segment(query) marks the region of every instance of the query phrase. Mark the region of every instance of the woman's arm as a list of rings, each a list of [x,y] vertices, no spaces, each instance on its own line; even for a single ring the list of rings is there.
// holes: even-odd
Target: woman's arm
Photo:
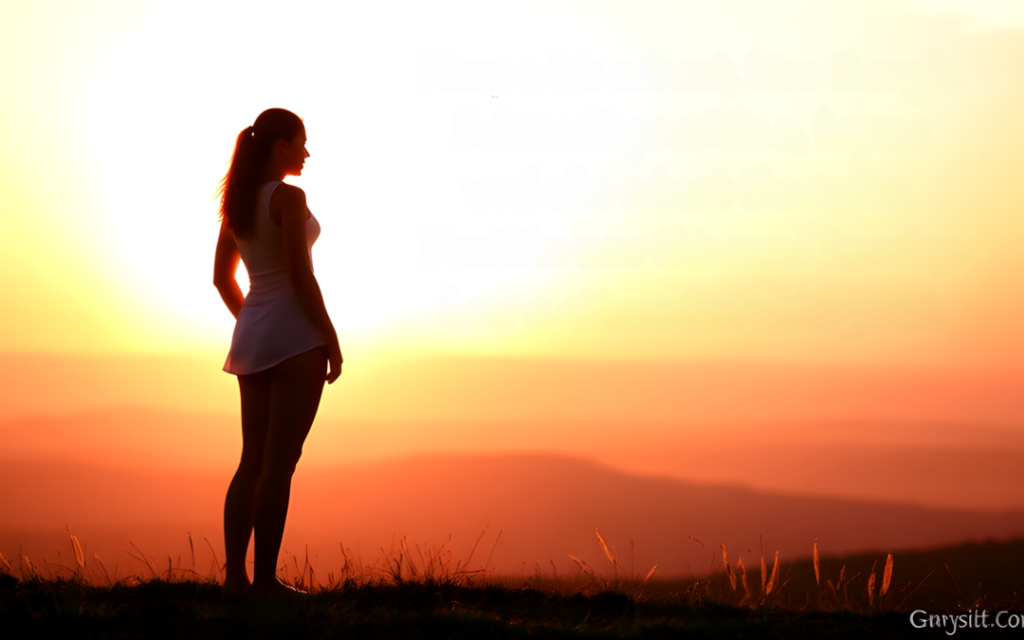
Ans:
[[[280,224],[283,238],[285,258],[289,276],[301,305],[327,342],[328,350],[329,371],[326,379],[328,383],[332,383],[340,376],[343,359],[335,330],[326,310],[318,283],[310,265],[306,234],[307,220],[310,214],[306,204],[305,194],[300,188],[281,183],[276,189],[272,197],[272,206],[276,207],[280,213]]]
[[[216,249],[214,269],[214,283],[227,307],[237,320],[244,298],[235,276],[240,259],[240,255],[233,236],[225,221],[222,223]]]

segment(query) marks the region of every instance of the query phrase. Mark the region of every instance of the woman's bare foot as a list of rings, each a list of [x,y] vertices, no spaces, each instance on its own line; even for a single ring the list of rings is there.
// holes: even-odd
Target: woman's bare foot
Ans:
[[[243,581],[234,581],[230,582],[226,581],[222,586],[221,591],[221,598],[226,599],[244,598],[252,595],[252,586],[247,579]]]
[[[271,580],[263,581],[255,580],[251,588],[253,595],[263,597],[292,597],[309,595],[309,592],[292,587],[282,582],[275,577]]]

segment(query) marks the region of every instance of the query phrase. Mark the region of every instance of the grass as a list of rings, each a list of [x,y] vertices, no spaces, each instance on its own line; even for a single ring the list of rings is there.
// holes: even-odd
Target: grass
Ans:
[[[694,638],[759,637],[864,637],[865,632],[878,637],[896,637],[906,628],[904,616],[862,616],[781,609],[764,611],[706,603],[693,606],[669,599],[636,599],[615,591],[566,595],[529,588],[513,588],[492,584],[469,586],[425,581],[396,584],[341,585],[320,589],[306,599],[263,602],[224,602],[219,597],[219,586],[215,581],[151,579],[141,582],[127,580],[112,586],[97,586],[73,579],[30,580],[0,586],[0,613],[5,637],[77,637],[215,638],[332,637],[403,638],[428,637],[472,638],[569,637],[677,637],[681,634]]]
[[[903,564],[892,554],[821,558],[815,540],[809,560],[782,566],[777,557],[763,554],[750,570],[721,544],[712,557],[722,566],[705,577],[682,581],[653,581],[657,567],[625,572],[615,547],[595,530],[598,545],[610,565],[611,578],[573,556],[578,570],[567,576],[537,566],[532,576],[499,576],[485,569],[467,570],[480,538],[467,559],[454,562],[445,547],[425,549],[402,539],[370,566],[343,546],[344,566],[319,577],[307,560],[291,555],[278,574],[298,588],[312,592],[307,597],[274,601],[221,601],[219,594],[222,571],[216,560],[205,574],[196,570],[191,536],[192,563],[172,562],[162,566],[135,547],[128,553],[146,567],[147,576],[113,576],[97,555],[88,561],[77,538],[68,531],[75,565],[35,565],[23,553],[13,562],[0,555],[0,624],[4,637],[72,637],[219,638],[239,633],[251,638],[290,637],[366,637],[371,638],[462,637],[667,637],[894,638],[927,633],[910,628],[907,613],[913,608],[958,612],[976,608],[1019,610],[1017,590],[981,589],[967,595],[961,590],[948,563],[990,555],[1018,565],[1024,541],[960,547],[947,551],[948,561],[928,553],[894,554],[915,569],[898,578]]]

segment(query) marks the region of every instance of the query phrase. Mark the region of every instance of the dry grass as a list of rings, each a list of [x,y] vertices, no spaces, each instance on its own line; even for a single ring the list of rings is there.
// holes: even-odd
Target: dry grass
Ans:
[[[279,577],[299,589],[315,592],[364,587],[417,584],[472,588],[491,586],[532,589],[559,595],[617,593],[638,601],[645,599],[658,565],[634,572],[625,570],[615,546],[595,528],[597,547],[611,565],[612,578],[606,577],[579,557],[568,555],[577,568],[568,575],[559,575],[553,560],[549,571],[536,562],[533,574],[519,577],[498,575],[487,567],[501,536],[500,530],[481,569],[468,568],[488,528],[483,529],[466,560],[454,560],[446,542],[435,548],[409,543],[406,537],[393,540],[391,550],[380,549],[380,558],[366,565],[361,556],[341,543],[344,562],[338,571],[318,576],[305,549],[302,564],[296,555],[283,548]],[[693,580],[672,593],[659,586],[658,593],[690,605],[715,604],[755,609],[801,609],[813,607],[823,611],[842,611],[869,614],[904,611],[911,597],[930,577],[893,589],[893,554],[886,555],[879,582],[876,560],[867,575],[847,575],[845,563],[835,577],[822,575],[817,538],[810,549],[817,599],[795,604],[787,588],[792,576],[784,578],[777,549],[770,567],[761,538],[759,576],[751,583],[741,554],[732,564],[724,542],[712,556],[708,575],[701,579],[690,569]],[[223,580],[224,571],[209,540],[204,538],[214,559],[205,574],[197,570],[193,540],[189,533],[190,563],[185,567],[180,556],[175,560],[168,556],[165,564],[148,555],[132,542],[127,554],[144,566],[148,576],[130,575],[120,576],[117,563],[110,572],[96,552],[88,559],[77,537],[67,528],[75,566],[45,562],[35,565],[25,553],[19,553],[17,564],[0,555],[0,571],[23,581],[67,579],[97,586],[134,585],[150,579],[172,582],[199,582],[213,585]],[[714,562],[720,552],[723,569],[715,571]],[[959,589],[947,565],[945,570],[959,595]],[[691,537],[691,542],[704,546],[702,542]]]
[[[893,554],[888,554],[885,561],[880,588],[876,588],[876,563],[866,577],[858,573],[848,575],[844,564],[835,579],[823,575],[817,539],[810,550],[817,600],[807,600],[804,606],[812,606],[824,611],[843,611],[867,614],[904,611],[910,598],[930,577],[931,573],[918,581],[911,581],[898,590],[891,589],[893,570]],[[692,604],[707,602],[743,607],[760,608],[794,607],[792,599],[785,589],[790,580],[783,580],[777,550],[769,573],[762,542],[760,561],[760,591],[751,589],[742,557],[737,558],[735,565],[730,564],[727,547],[721,543],[720,548],[723,569],[703,579],[697,579],[683,591]],[[864,585],[855,589],[854,584]]]

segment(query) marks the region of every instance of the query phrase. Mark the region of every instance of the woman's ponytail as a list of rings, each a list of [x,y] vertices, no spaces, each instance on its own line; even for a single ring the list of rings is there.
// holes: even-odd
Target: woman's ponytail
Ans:
[[[242,130],[238,135],[229,168],[218,189],[221,198],[220,219],[225,220],[237,238],[250,238],[254,235],[257,191],[275,142],[280,139],[291,140],[305,129],[302,122],[295,113],[282,109],[270,109],[261,113],[254,124]]]

